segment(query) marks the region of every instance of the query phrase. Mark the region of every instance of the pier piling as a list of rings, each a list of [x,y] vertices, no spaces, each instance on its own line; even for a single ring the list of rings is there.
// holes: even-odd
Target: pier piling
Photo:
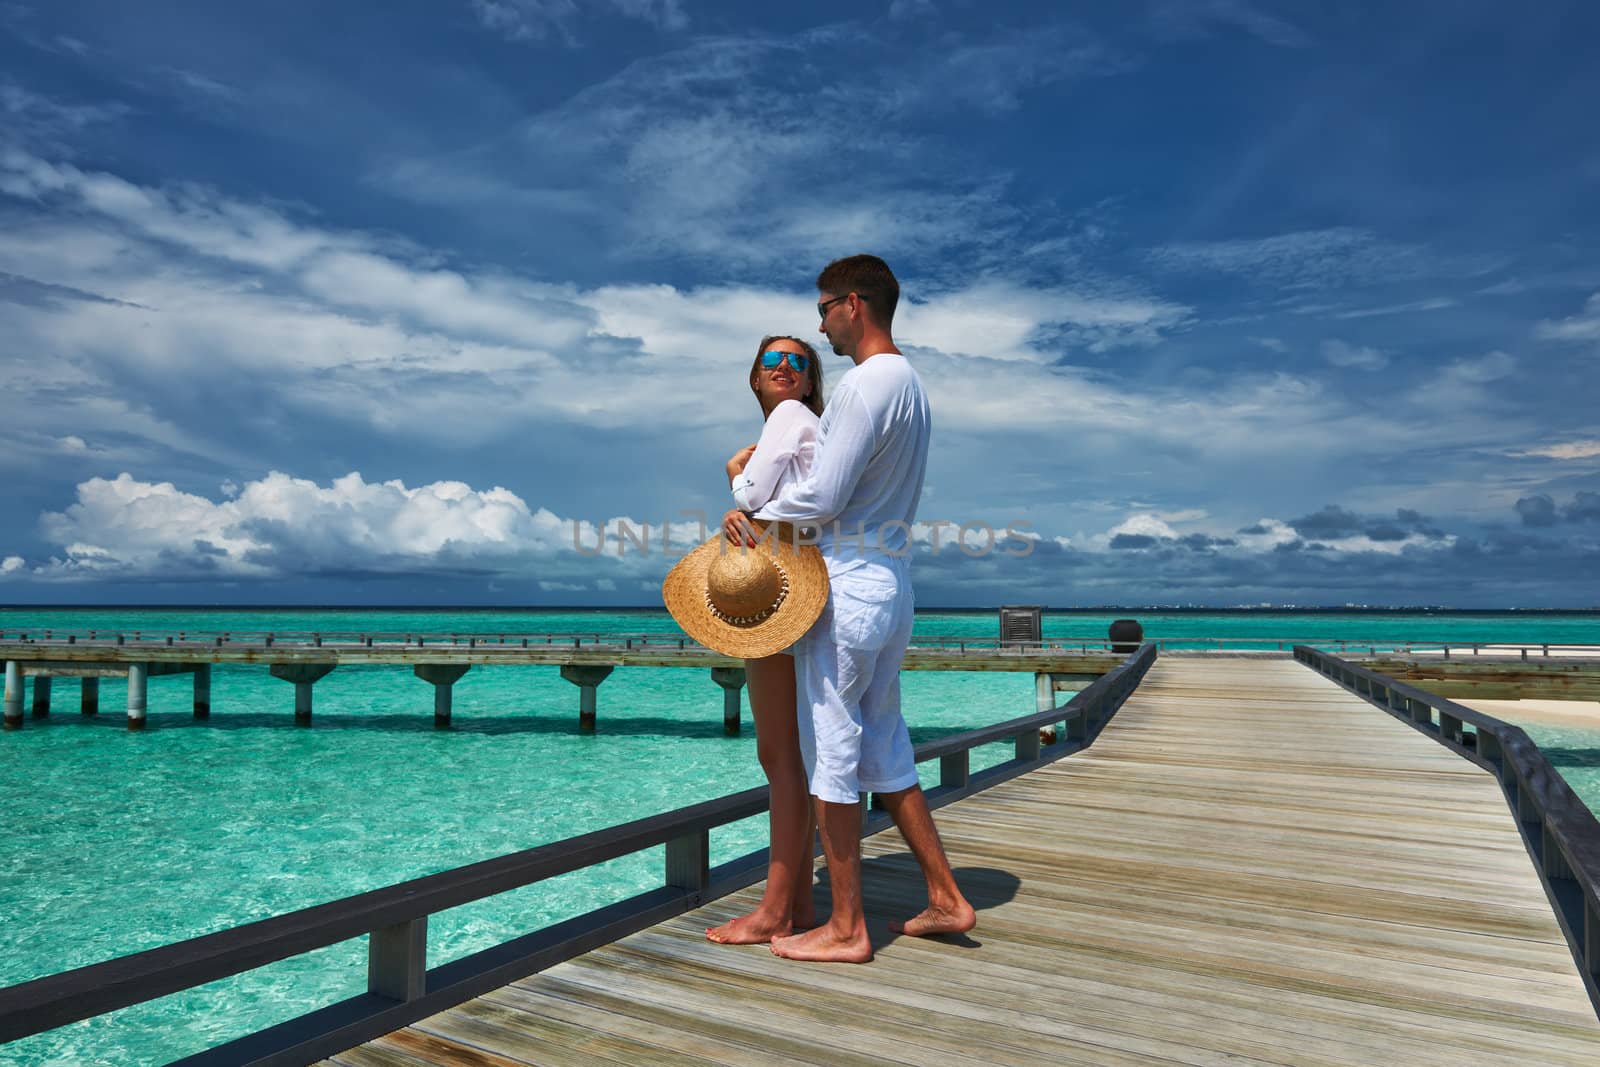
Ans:
[[[211,671],[210,664],[194,664],[193,679],[193,717],[198,720],[208,719],[210,712],[210,693]]]
[[[713,667],[711,671],[712,680],[722,687],[724,694],[724,723],[725,733],[732,735],[739,734],[741,727],[741,691],[746,683],[746,673],[743,668]]]
[[[413,667],[415,676],[434,685],[434,725],[441,730],[451,725],[453,684],[470,669],[470,664],[418,664]]]
[[[37,675],[33,681],[33,691],[32,712],[33,718],[44,718],[49,717],[52,692],[52,677],[45,675]]]
[[[99,708],[99,677],[83,677],[80,681],[80,706],[81,714],[87,716],[97,715]]]
[[[130,731],[144,730],[146,723],[148,664],[142,663],[129,664],[127,705],[128,727]]]
[[[608,665],[578,665],[569,664],[560,666],[560,674],[562,678],[580,687],[580,705],[579,726],[580,732],[592,732],[596,725],[597,688],[612,672],[615,667]]]
[[[23,689],[25,684],[25,675],[20,662],[12,660],[6,662],[6,670],[4,700],[4,728],[8,730],[19,729],[22,724]]]
[[[295,683],[295,721],[297,725],[311,725],[313,707],[312,688],[314,683],[332,671],[337,664],[331,663],[280,663],[269,666],[271,676]]]

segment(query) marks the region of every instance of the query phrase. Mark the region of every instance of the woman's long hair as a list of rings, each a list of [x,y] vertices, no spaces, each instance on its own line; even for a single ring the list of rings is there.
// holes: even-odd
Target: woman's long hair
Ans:
[[[787,335],[769,335],[761,341],[750,371],[750,383],[759,400],[759,379],[762,355],[775,340],[786,340],[797,344],[808,359],[808,369],[805,373],[811,388],[809,393],[801,402],[820,417],[823,411],[823,374],[820,360],[814,347],[800,338]]]

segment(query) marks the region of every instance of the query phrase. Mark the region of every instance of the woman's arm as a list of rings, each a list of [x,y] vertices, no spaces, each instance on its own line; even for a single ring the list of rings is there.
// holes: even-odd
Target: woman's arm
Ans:
[[[741,472],[732,478],[731,489],[738,508],[745,511],[757,511],[770,500],[780,479],[793,460],[807,434],[808,423],[814,421],[811,413],[796,401],[785,401],[772,412],[764,426],[762,436]]]

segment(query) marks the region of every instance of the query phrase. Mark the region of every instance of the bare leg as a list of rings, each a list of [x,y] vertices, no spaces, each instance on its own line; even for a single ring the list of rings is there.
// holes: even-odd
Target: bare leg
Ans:
[[[872,959],[873,951],[866,929],[861,891],[860,852],[861,815],[859,802],[850,804],[831,803],[818,799],[817,805],[832,894],[833,907],[828,923],[807,932],[787,937],[774,937],[771,943],[771,951],[780,957],[810,961],[863,963]]]
[[[976,925],[975,911],[960,892],[920,785],[905,790],[880,795],[895,824],[920,866],[927,882],[929,905],[919,914],[904,922],[890,921],[892,932],[916,936],[967,932]]]
[[[815,907],[812,895],[812,849],[815,827],[798,738],[794,657],[781,653],[762,659],[746,661],[746,674],[757,735],[758,755],[770,787],[769,830],[770,842],[768,876],[763,899],[754,912],[706,931],[709,940],[732,944],[763,943],[797,929],[815,926]]]

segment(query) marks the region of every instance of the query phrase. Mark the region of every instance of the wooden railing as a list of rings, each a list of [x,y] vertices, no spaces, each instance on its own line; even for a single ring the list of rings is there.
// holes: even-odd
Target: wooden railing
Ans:
[[[767,809],[767,790],[758,788],[626,824],[424,877],[204,936],[0,989],[0,1043],[148,1001],[364,935],[368,937],[368,992],[180,1061],[189,1067],[226,1064],[296,1065],[327,1056],[754,883],[765,875],[766,851],[760,850],[713,869],[709,864],[709,830],[759,814]],[[1147,644],[1062,706],[918,745],[916,760],[940,760],[940,784],[927,793],[930,806],[938,807],[1086,747],[1132,692],[1158,655],[1155,645]],[[427,967],[427,920],[430,915],[664,844],[663,886],[438,967]],[[1014,758],[975,773],[970,770],[970,752],[980,745],[1013,740]],[[875,833],[890,824],[886,812],[866,809],[864,832]],[[1063,722],[1054,744],[1041,744],[1040,728]]]
[[[1295,658],[1494,774],[1505,795],[1598,1014],[1600,1010],[1600,865],[1600,822],[1522,729],[1496,718],[1307,646],[1296,646]]]

